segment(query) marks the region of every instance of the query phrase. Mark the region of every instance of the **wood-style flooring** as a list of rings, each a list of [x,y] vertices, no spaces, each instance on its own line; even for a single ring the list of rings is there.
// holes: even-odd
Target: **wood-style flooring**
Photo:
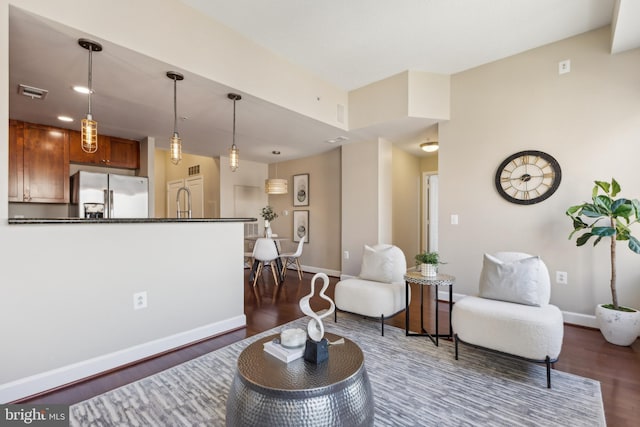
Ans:
[[[300,297],[309,293],[312,274],[305,273],[302,281],[298,280],[296,272],[289,271],[287,278],[276,294],[275,303],[273,299],[273,279],[269,272],[263,274],[254,293],[248,281],[248,270],[245,270],[245,311],[248,327],[166,353],[160,356],[28,399],[23,400],[19,403],[73,404],[153,374],[248,337],[304,316],[297,305]],[[621,347],[606,343],[598,330],[566,325],[563,346],[559,361],[555,365],[555,369],[594,379],[600,381],[607,423],[609,427],[637,426],[640,419],[640,339],[630,347]],[[411,311],[411,330],[419,331],[419,290],[413,287]],[[448,303],[440,302],[438,309],[441,333],[445,333],[448,328]],[[433,298],[425,293],[425,301],[432,301],[425,304],[425,321],[429,321],[427,328],[432,331],[434,307]],[[402,313],[388,320],[388,324],[404,328],[406,315]],[[312,301],[313,309],[321,309],[326,302],[318,299]],[[334,285],[338,279],[332,277],[328,293],[332,298]]]

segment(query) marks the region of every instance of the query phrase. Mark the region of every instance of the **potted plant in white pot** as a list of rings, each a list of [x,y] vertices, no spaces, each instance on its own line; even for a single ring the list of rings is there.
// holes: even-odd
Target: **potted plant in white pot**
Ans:
[[[271,221],[272,221],[278,217],[278,215],[271,206],[268,205],[261,209],[261,216],[264,218],[265,237],[270,238],[272,237],[272,231],[270,225]]]
[[[426,252],[426,251],[416,255],[415,258],[416,263],[416,267],[420,266],[420,271],[423,276],[436,276],[438,271],[439,257],[438,252]]]
[[[592,201],[571,207],[565,212],[572,220],[574,229],[569,236],[569,240],[577,233],[584,232],[577,237],[576,246],[583,246],[594,236],[594,246],[606,237],[610,238],[610,266],[611,270],[610,287],[612,300],[612,304],[599,304],[596,308],[596,318],[601,331],[606,340],[614,344],[625,346],[631,345],[640,333],[640,312],[635,309],[619,305],[616,288],[616,241],[627,241],[629,249],[636,253],[640,254],[640,240],[632,236],[630,226],[639,221],[640,203],[637,199],[615,198],[621,190],[620,186],[616,180],[612,178],[611,182],[595,181],[595,185],[592,191]]]

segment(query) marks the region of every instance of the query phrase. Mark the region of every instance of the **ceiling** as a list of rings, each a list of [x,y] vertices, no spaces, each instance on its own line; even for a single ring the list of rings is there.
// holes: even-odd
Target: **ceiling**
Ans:
[[[619,13],[614,11],[618,2],[611,0],[406,0],[401,2],[377,0],[274,0],[267,2],[260,0],[180,0],[270,50],[344,90],[351,90],[407,70],[452,74],[610,24],[614,18],[612,52],[640,47],[640,33],[636,18],[640,12],[640,1],[620,0]],[[135,139],[154,136],[158,148],[167,148],[173,129],[173,81],[166,77],[166,71],[174,70],[185,74],[185,80],[177,83],[178,125],[184,152],[215,157],[227,155],[232,137],[233,102],[226,97],[229,92],[240,92],[244,98],[237,103],[237,141],[242,159],[270,163],[318,154],[345,143],[381,136],[418,155],[417,140],[434,121],[407,119],[359,132],[347,132],[243,93],[237,88],[228,87],[100,39],[105,50],[93,54],[93,83],[92,112],[99,125],[99,133]],[[71,90],[72,85],[87,85],[88,51],[77,45],[77,39],[89,35],[12,7],[10,11],[10,90],[9,105],[11,118],[63,127],[79,128],[79,122],[86,113],[87,98]],[[31,99],[18,94],[19,83],[49,90],[45,100]],[[67,126],[55,118],[62,113],[76,120]],[[332,144],[325,141],[344,135],[349,140]],[[273,149],[282,152],[280,156],[272,155]]]

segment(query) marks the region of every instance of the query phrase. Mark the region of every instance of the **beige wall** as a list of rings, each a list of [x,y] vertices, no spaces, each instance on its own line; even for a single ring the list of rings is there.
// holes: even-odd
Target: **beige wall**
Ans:
[[[342,258],[342,275],[356,276],[360,271],[363,248],[365,244],[371,245],[379,243],[392,243],[392,147],[387,141],[379,140],[366,142],[342,145],[342,210],[341,214],[342,230],[342,251],[349,251],[349,259]]]
[[[433,119],[438,120],[448,119],[450,111],[450,76],[446,75],[415,71],[405,71],[349,92],[349,126],[350,130],[365,128],[408,117]]]
[[[413,266],[414,255],[420,251],[420,222],[421,180],[420,159],[394,146],[392,153],[392,168],[393,172],[392,185],[392,228],[392,243],[402,249],[406,257],[408,266]]]
[[[438,172],[438,155],[436,151],[436,154],[423,157],[420,158],[420,170],[423,172]]]
[[[567,240],[572,227],[564,212],[567,207],[589,199],[594,180],[608,180],[613,176],[621,183],[624,196],[640,197],[640,182],[637,171],[640,154],[640,49],[613,55],[609,54],[609,27],[591,32],[464,72],[451,77],[452,109],[451,120],[440,125],[439,173],[440,177],[440,252],[448,264],[442,269],[457,276],[455,293],[476,294],[483,253],[501,250],[516,250],[541,255],[552,273],[552,302],[567,311],[592,315],[595,304],[609,301],[608,280],[609,276],[607,244],[576,248],[575,242]],[[558,160],[562,169],[562,181],[557,192],[544,202],[529,206],[516,205],[503,200],[494,189],[494,174],[501,161],[512,153],[528,149],[546,151]],[[618,269],[619,299],[625,304],[640,308],[640,257],[619,244]],[[571,58],[571,73],[558,76],[558,61]],[[568,285],[554,284],[556,270],[568,272]],[[454,213],[459,215],[459,225],[450,225],[447,219]]]
[[[182,160],[177,166],[171,162],[168,150],[157,149],[155,155],[155,162],[156,166],[155,181],[156,185],[155,189],[156,199],[155,212],[156,210],[156,218],[162,218],[166,217],[166,193],[167,189],[166,184],[171,181],[189,178],[188,169],[193,166],[200,165],[200,175],[203,177],[204,185],[204,199],[203,201],[205,218],[214,218],[219,217],[220,183],[220,176],[218,163],[213,157],[199,156],[183,153]]]
[[[301,264],[320,270],[340,271],[341,265],[341,204],[341,156],[340,149],[335,149],[323,154],[277,164],[277,177],[288,179],[289,183],[289,193],[285,195],[269,195],[268,202],[280,216],[272,222],[272,230],[280,236],[293,237],[293,212],[297,210],[309,210],[309,240],[304,246],[303,253],[300,259]],[[294,207],[292,190],[293,186],[293,175],[304,174],[309,174],[309,207]],[[269,165],[269,177],[276,178],[276,163]],[[287,211],[288,215],[283,214]]]

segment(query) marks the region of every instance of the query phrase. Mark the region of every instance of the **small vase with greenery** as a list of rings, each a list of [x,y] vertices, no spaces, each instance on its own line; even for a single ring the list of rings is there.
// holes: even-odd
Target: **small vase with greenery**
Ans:
[[[270,222],[277,218],[278,214],[275,212],[271,206],[267,205],[261,209],[261,215],[265,222],[265,237],[271,238],[272,234],[271,228],[270,226]]]
[[[595,185],[592,191],[592,201],[573,206],[567,209],[566,214],[571,218],[574,228],[569,237],[570,240],[576,233],[582,233],[577,237],[576,246],[583,246],[594,236],[593,246],[597,244],[605,237],[610,238],[610,287],[612,303],[599,305],[596,310],[596,314],[602,333],[609,342],[621,345],[630,345],[640,333],[640,311],[618,305],[616,282],[617,277],[616,264],[616,242],[621,241],[627,241],[629,249],[635,253],[640,254],[640,241],[632,235],[630,227],[634,224],[639,222],[640,214],[640,203],[637,199],[615,198],[619,193],[621,188],[618,182],[612,178],[611,182],[595,181]],[[624,344],[610,340],[605,332],[603,322],[599,316],[600,307],[618,312],[632,312],[636,319],[632,322],[630,335],[635,334],[631,342]],[[606,327],[611,327],[612,322],[606,321],[610,324]],[[628,341],[623,339],[616,341],[624,342]]]
[[[437,270],[438,264],[440,264],[438,252],[426,252],[426,251],[416,255],[415,258],[416,263],[416,267],[421,267],[421,274],[424,276],[432,276],[437,275]]]

